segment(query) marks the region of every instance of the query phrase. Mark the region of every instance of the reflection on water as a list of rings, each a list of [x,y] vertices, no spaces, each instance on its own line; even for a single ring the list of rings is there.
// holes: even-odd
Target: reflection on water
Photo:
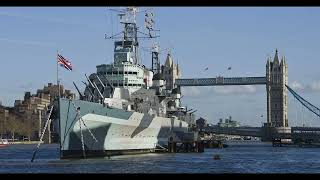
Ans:
[[[181,153],[175,154],[149,154],[114,156],[109,159],[108,157],[103,158],[77,159],[67,160],[69,159],[59,160],[59,146],[55,144],[47,145],[41,145],[34,162],[30,162],[34,150],[36,145],[11,145],[4,148],[0,148],[0,173],[320,173],[320,157],[319,148],[276,147],[274,147],[269,143],[253,142],[250,141],[246,142],[229,142],[229,147],[222,149],[206,149],[204,153],[189,153],[185,154]],[[220,160],[214,160],[214,155],[220,155]]]

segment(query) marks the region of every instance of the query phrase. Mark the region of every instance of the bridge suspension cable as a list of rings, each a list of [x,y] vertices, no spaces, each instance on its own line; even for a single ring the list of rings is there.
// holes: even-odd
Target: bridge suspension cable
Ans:
[[[289,87],[290,86],[285,85],[291,94],[305,107],[310,111],[314,113],[314,114],[320,118],[320,109],[309,102],[296,93],[294,90]]]

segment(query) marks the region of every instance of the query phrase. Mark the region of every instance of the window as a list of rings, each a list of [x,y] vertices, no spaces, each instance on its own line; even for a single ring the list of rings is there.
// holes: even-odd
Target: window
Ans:
[[[284,97],[285,101],[285,106],[287,104],[287,100],[285,95]]]

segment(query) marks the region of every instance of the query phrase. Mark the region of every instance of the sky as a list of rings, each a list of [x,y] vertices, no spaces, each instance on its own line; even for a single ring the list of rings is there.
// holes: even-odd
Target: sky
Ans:
[[[163,64],[169,48],[175,62],[179,62],[182,72],[182,78],[195,78],[214,77],[221,75],[226,77],[265,76],[265,64],[268,56],[274,57],[275,49],[279,50],[279,56],[285,56],[288,64],[289,80],[289,85],[303,97],[320,108],[320,74],[319,70],[320,34],[320,8],[316,7],[152,7],[155,17],[155,27],[160,30],[157,40],[163,50],[160,57]],[[83,89],[81,81],[85,79],[84,73],[89,74],[96,71],[96,65],[111,63],[113,55],[113,41],[104,39],[105,34],[111,35],[121,31],[116,13],[107,7],[0,7],[0,41],[1,57],[0,74],[1,78],[0,89],[0,100],[3,105],[13,106],[15,99],[23,99],[25,90],[34,93],[49,82],[56,83],[56,61],[57,51],[70,60],[73,66],[72,72],[59,67],[59,75],[64,86],[76,92],[72,82],[76,83]],[[196,87],[182,87],[183,96],[182,103],[189,108],[197,109],[196,116],[205,118],[210,123],[216,124],[220,118],[224,119],[230,116],[244,125],[259,126],[266,121],[266,90],[264,85],[253,86]],[[289,126],[305,124],[320,125],[320,120],[305,109],[289,94]],[[151,45],[151,40],[140,40],[142,63],[151,66],[151,60],[149,52],[143,50]],[[137,18],[143,32],[143,13]]]

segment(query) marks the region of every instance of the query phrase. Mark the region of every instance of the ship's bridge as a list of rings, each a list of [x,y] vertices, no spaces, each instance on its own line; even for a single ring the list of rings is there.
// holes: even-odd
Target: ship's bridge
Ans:
[[[114,63],[116,64],[120,64],[124,62],[129,62],[134,63],[134,56],[135,52],[133,52],[134,50],[133,46],[133,42],[131,41],[116,41],[114,47]]]
[[[114,66],[114,64],[106,64],[98,65],[97,68],[97,75],[103,79],[106,80],[105,78],[109,78],[108,79],[112,85],[116,87],[135,88],[140,88],[145,84],[143,78],[144,80],[144,68],[139,65],[132,64],[128,62],[125,62],[120,65]]]

